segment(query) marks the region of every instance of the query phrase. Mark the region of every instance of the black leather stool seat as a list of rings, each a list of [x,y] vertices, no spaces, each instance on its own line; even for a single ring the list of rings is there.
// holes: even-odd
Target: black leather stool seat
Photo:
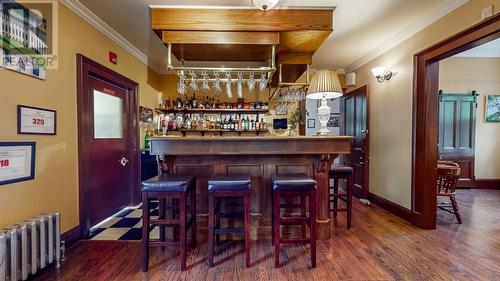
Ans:
[[[232,174],[227,175],[216,175],[211,178],[208,182],[208,190],[211,191],[225,190],[228,191],[243,191],[251,189],[251,183],[249,175]]]
[[[349,174],[353,173],[353,168],[349,166],[339,165],[332,165],[330,169],[330,172],[333,173],[338,173]]]
[[[271,176],[271,180],[274,190],[287,191],[300,191],[311,190],[316,189],[316,181],[304,174],[284,174],[282,175],[275,175]]]
[[[195,181],[195,176],[191,175],[177,175],[161,174],[142,182],[142,192],[162,192],[169,191],[173,192],[186,191],[192,186],[193,181]]]

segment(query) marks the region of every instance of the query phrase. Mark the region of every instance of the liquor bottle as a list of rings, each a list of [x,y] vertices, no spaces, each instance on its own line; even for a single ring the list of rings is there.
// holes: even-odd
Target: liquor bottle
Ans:
[[[253,114],[250,121],[250,128],[251,130],[255,130],[255,122],[253,118]]]
[[[231,130],[234,130],[233,116],[231,115],[229,115],[229,121],[228,119],[229,124],[228,126],[229,128],[227,129]]]
[[[265,123],[263,118],[261,118],[260,127],[261,125],[261,130],[267,130],[267,123]]]
[[[255,130],[260,131],[261,130],[260,125],[260,121],[259,123],[258,115],[255,122]]]
[[[186,129],[191,130],[192,128],[192,121],[190,116],[189,113],[186,117]]]
[[[146,131],[144,138],[144,146],[147,150],[150,146],[150,142],[149,138],[152,136],[149,131]]]
[[[248,116],[247,114],[246,121],[246,126],[247,128],[245,129],[250,130],[251,126],[249,117]]]
[[[197,100],[194,93],[193,95],[192,102],[192,106],[195,110],[196,109],[198,105],[197,102]]]
[[[241,124],[242,130],[246,130],[246,121],[244,116],[242,116],[241,122],[242,126]]]
[[[177,109],[182,109],[182,102],[179,96],[176,100],[176,105]]]

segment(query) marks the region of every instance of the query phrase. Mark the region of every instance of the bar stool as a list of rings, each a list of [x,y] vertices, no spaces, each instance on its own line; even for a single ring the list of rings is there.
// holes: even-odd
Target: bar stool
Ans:
[[[241,175],[235,174],[231,175],[214,175],[208,182],[209,200],[208,204],[209,214],[208,245],[208,262],[210,267],[212,267],[214,263],[214,239],[216,235],[225,234],[245,235],[246,266],[250,267],[250,199],[251,183],[249,175]],[[224,215],[228,216],[231,214],[221,214],[220,211],[219,204],[216,204],[219,197],[243,197],[244,214],[244,228],[221,228],[219,216]]]
[[[347,227],[351,229],[352,205],[352,195],[353,173],[353,168],[348,166],[338,165],[332,165],[332,166],[329,172],[329,177],[334,180],[334,185],[330,187],[329,203],[333,203],[333,208],[329,208],[329,212],[333,212],[333,217],[336,218],[337,216],[337,212],[346,212],[347,218]],[[339,192],[339,180],[342,179],[346,181],[346,192]],[[346,208],[338,208],[338,198],[346,203]]]
[[[316,261],[317,217],[317,198],[316,181],[303,174],[285,174],[283,175],[273,175],[271,178],[273,189],[273,223],[272,238],[275,249],[275,267],[280,267],[280,243],[310,243],[311,251],[311,258],[312,268],[316,267]],[[302,225],[302,238],[280,238],[280,225]],[[281,216],[281,208],[291,208],[301,208],[301,216]],[[300,197],[302,202],[298,205],[290,204],[281,204],[281,197]],[[305,225],[309,226],[310,230],[310,236],[307,240],[305,233]],[[309,216],[306,215],[306,197],[309,197]]]
[[[143,219],[142,228],[142,269],[145,273],[148,269],[149,255],[149,246],[160,246],[163,248],[167,246],[175,246],[180,248],[181,269],[183,272],[186,268],[186,232],[190,227],[192,232],[192,246],[196,245],[196,177],[191,175],[174,175],[162,174],[146,180],[142,184]],[[169,198],[179,199],[179,219],[165,219],[165,201]],[[165,226],[174,227],[179,227],[179,241],[165,241]],[[159,218],[155,220],[150,219],[150,214],[149,203],[150,199],[158,199],[160,203],[159,214]],[[160,238],[153,241],[149,239],[149,232],[150,226],[158,225],[160,229]],[[189,195],[191,202],[190,204],[191,214],[189,221],[187,221],[186,211],[187,207],[187,198]]]

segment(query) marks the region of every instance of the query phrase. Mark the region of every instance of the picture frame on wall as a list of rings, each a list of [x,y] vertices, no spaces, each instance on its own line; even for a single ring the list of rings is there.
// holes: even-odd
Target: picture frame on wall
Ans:
[[[0,142],[0,185],[3,185],[22,181],[33,180],[35,176],[35,166],[36,144],[35,142]]]
[[[26,134],[49,135],[56,135],[57,122],[56,118],[58,113],[54,110],[28,106],[24,105],[17,105],[17,134]]]
[[[331,113],[330,116],[329,121],[328,119],[327,127],[340,127],[340,115],[335,113]]]
[[[484,98],[486,99],[485,106],[485,122],[493,122],[495,123],[500,122],[500,95],[488,95]]]
[[[276,115],[286,115],[288,114],[287,109],[287,108],[286,104],[278,104],[280,105],[276,106]]]
[[[307,128],[315,128],[315,119],[308,119],[307,122]]]

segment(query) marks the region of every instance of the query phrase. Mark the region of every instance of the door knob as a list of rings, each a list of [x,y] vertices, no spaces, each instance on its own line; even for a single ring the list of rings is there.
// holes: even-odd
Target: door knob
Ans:
[[[119,160],[119,162],[120,164],[125,167],[129,161],[124,157],[123,156],[121,160]]]

